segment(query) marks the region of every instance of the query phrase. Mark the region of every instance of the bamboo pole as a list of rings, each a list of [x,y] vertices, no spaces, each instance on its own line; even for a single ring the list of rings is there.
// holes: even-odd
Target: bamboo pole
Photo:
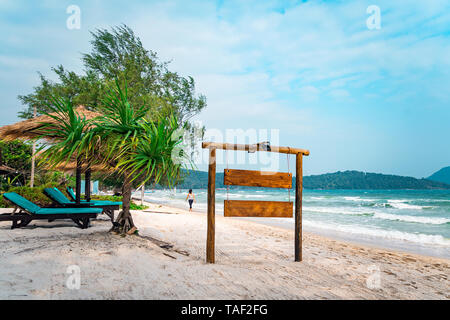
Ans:
[[[274,146],[270,146],[270,150],[263,144],[237,144],[223,143],[207,142],[203,142],[201,147],[205,149],[212,148],[225,150],[248,151],[250,152],[261,151],[280,153],[289,154],[302,154],[306,156],[310,154],[309,150],[303,149],[286,147]]]
[[[299,153],[296,157],[296,187],[295,210],[295,261],[302,261],[302,188],[303,175],[302,164],[302,160],[303,155]]]
[[[207,226],[207,246],[206,259],[207,263],[215,263],[215,187],[216,165],[216,148],[209,148],[209,159],[208,182],[208,188],[207,219],[208,217]]]

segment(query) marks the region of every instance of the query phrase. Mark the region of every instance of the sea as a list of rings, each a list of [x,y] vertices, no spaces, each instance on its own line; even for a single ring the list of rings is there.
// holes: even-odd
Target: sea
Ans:
[[[336,239],[366,245],[415,253],[450,259],[450,190],[303,190],[303,230]],[[255,200],[278,201],[295,201],[295,193],[291,190],[251,188],[241,188],[239,189],[216,189],[216,214],[223,214],[223,200]],[[150,201],[182,208],[189,208],[186,200],[187,190],[147,190],[144,197]],[[294,230],[294,218],[238,218],[248,219],[265,224],[273,225]],[[194,205],[195,211],[206,212],[207,204],[207,189],[193,189],[197,201]]]

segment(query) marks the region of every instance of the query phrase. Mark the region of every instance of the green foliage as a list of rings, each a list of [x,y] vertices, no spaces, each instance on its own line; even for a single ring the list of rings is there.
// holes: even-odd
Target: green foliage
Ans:
[[[87,146],[101,146],[101,153],[107,156],[100,161],[109,164],[114,163],[118,173],[126,177],[130,177],[128,183],[137,182],[144,184],[150,181],[156,183],[163,179],[171,185],[177,178],[182,164],[174,163],[173,153],[182,138],[173,134],[179,127],[178,121],[174,116],[160,117],[155,121],[145,119],[149,107],[133,108],[128,100],[128,93],[127,86],[123,91],[116,79],[116,87],[110,90],[104,99],[105,115],[93,121],[93,129],[89,131],[84,139],[83,144]],[[183,156],[183,150],[179,149],[177,156]],[[92,153],[95,147],[90,147]]]
[[[148,206],[136,204],[136,203],[132,201],[130,206],[130,210],[143,210],[148,209]]]
[[[7,141],[0,141],[0,145],[1,155],[2,164],[17,170],[19,172],[24,173],[28,173],[31,168],[32,149],[32,145],[30,143],[19,140]]]
[[[17,187],[13,187],[8,190],[8,192],[14,192],[22,196],[32,202],[42,207],[47,207],[52,205],[52,201],[43,193],[43,190],[48,187],[58,187],[62,189],[61,185],[54,183],[50,183],[37,187],[32,188],[25,186]],[[11,203],[7,202],[3,197],[3,195],[0,195],[0,208],[8,208],[12,207]]]
[[[185,78],[167,69],[168,63],[160,61],[156,53],[145,49],[140,40],[128,26],[122,25],[109,30],[99,29],[91,33],[93,37],[91,53],[83,55],[84,64],[86,69],[111,83],[117,78],[128,84],[128,99],[131,105],[135,107],[146,105],[152,106],[151,115],[165,114],[172,113],[183,123],[202,110],[206,105],[206,98],[201,95],[197,97],[195,93],[195,83],[192,77]]]
[[[40,170],[39,169],[35,175],[35,186],[38,186],[50,184],[61,185],[73,187],[75,186],[75,178],[66,173],[57,171]]]
[[[19,95],[18,98],[26,108],[21,112],[19,112],[19,117],[29,119],[33,117],[34,105],[37,110],[37,115],[47,114],[50,110],[48,106],[52,104],[51,97],[57,96],[70,98],[75,106],[82,105],[94,110],[98,108],[100,101],[100,96],[104,86],[105,82],[99,78],[98,74],[89,71],[84,75],[79,75],[74,72],[66,71],[62,65],[51,69],[56,75],[59,81],[55,83],[49,80],[39,73],[41,84],[34,88],[33,92],[27,95]]]
[[[22,185],[26,183],[26,180],[30,173],[31,166],[32,150],[31,144],[19,140],[9,141],[0,141],[0,156],[1,164],[16,170],[13,172],[0,176],[0,190],[6,190],[15,185]]]
[[[120,196],[102,195],[92,195],[91,199],[94,200],[110,201],[117,202],[122,202],[123,200],[124,199]],[[148,206],[136,204],[136,203],[132,201],[130,205],[130,209],[133,210],[144,210],[148,208]]]
[[[50,97],[55,96],[65,97],[71,99],[74,105],[83,105],[93,110],[101,111],[102,95],[106,87],[111,86],[117,78],[128,84],[128,100],[132,106],[139,107],[144,105],[151,106],[148,114],[151,119],[155,119],[160,115],[172,114],[178,118],[181,123],[185,124],[206,106],[206,98],[202,95],[197,95],[195,91],[195,83],[192,77],[186,78],[168,70],[168,63],[160,61],[156,53],[145,49],[140,40],[129,27],[123,25],[110,30],[100,29],[92,32],[92,52],[83,55],[83,61],[86,74],[81,75],[65,70],[62,65],[51,69],[57,74],[58,82],[52,82],[39,73],[41,84],[35,88],[32,93],[17,97],[27,108],[19,114],[23,118],[31,118],[33,114],[33,107],[36,106],[39,115],[49,113],[52,102]]]
[[[90,125],[90,121],[83,116],[77,113],[74,108],[72,102],[69,98],[54,97],[50,97],[52,104],[48,104],[48,113],[46,115],[55,120],[54,123],[46,123],[40,130],[41,134],[37,139],[44,139],[40,149],[43,150],[40,156],[40,164],[45,163],[47,167],[51,168],[63,163],[69,163],[74,157],[82,161],[84,149],[82,143],[83,137]],[[85,158],[90,156],[88,153]],[[47,140],[51,137],[51,141]]]

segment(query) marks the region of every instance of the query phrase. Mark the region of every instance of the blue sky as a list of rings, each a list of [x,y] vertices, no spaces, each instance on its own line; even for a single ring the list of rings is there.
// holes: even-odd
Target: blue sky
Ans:
[[[205,94],[208,100],[208,108],[197,118],[209,129],[279,129],[279,144],[310,149],[312,155],[305,160],[305,174],[316,174],[341,170],[356,170],[424,177],[445,166],[450,165],[450,1],[151,1],[16,1],[0,0],[0,94],[2,98],[0,126],[17,121],[17,113],[22,107],[16,95],[29,93],[39,82],[37,71],[53,79],[50,67],[62,64],[69,69],[82,72],[81,53],[89,51],[90,30],[124,23],[132,27],[148,49],[156,51],[163,60],[172,60],[170,68],[196,80],[198,92]],[[66,8],[73,3],[81,8],[81,30],[68,30]],[[369,30],[366,25],[368,5],[377,5],[381,11],[381,29]]]

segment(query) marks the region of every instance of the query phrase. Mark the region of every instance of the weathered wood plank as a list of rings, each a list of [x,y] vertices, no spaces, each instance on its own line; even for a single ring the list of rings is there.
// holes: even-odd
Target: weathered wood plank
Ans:
[[[310,154],[309,150],[303,149],[286,147],[278,146],[271,146],[268,148],[263,144],[258,143],[256,144],[239,144],[223,143],[207,142],[203,142],[201,147],[205,149],[208,148],[212,148],[225,150],[246,151],[250,152],[261,151],[280,153],[289,154],[298,154],[300,153],[306,156]]]
[[[247,186],[260,187],[283,188],[292,188],[292,174],[283,172],[252,171],[248,170],[224,169],[224,185],[232,185]]]
[[[224,217],[275,217],[280,218],[287,217],[285,218],[293,217],[293,202],[273,201],[259,201],[237,200],[224,200]]]

